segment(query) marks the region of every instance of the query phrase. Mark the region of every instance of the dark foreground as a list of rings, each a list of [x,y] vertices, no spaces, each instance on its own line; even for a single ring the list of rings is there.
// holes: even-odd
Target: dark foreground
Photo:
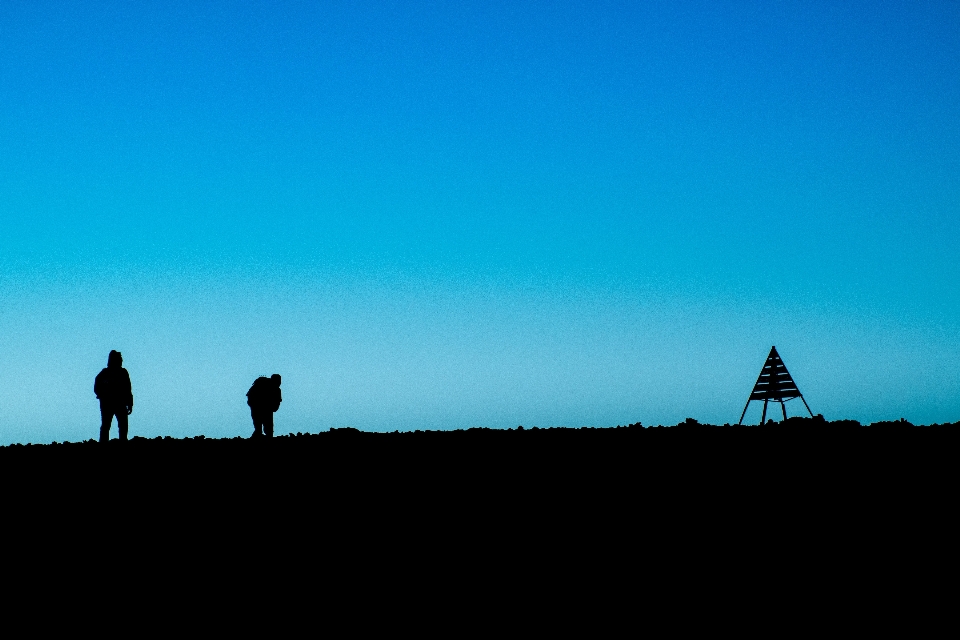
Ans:
[[[94,442],[0,448],[6,549],[43,558],[52,553],[120,566],[118,575],[175,575],[200,592],[209,576],[246,585],[252,575],[267,575],[271,589],[310,579],[312,597],[329,589],[358,599],[371,592],[408,593],[411,584],[427,580],[433,593],[454,597],[447,588],[490,584],[519,602],[532,592],[585,593],[601,589],[625,613],[650,596],[715,598],[719,594],[756,599],[782,594],[782,585],[816,582],[822,610],[844,606],[853,585],[876,584],[885,589],[907,584],[934,584],[955,541],[960,424],[917,427],[901,422],[860,426],[851,422],[793,419],[765,427],[711,427],[690,421],[670,428],[464,430],[444,432],[366,433],[348,429],[255,441],[246,439],[139,439],[102,446]],[[740,580],[750,587],[730,590]]]
[[[379,496],[394,494],[411,499],[440,493],[503,487],[532,495],[601,490],[633,501],[682,489],[703,493],[719,488],[751,492],[781,488],[803,490],[825,485],[866,488],[887,482],[893,487],[926,486],[928,490],[954,480],[960,433],[960,423],[917,427],[901,420],[864,426],[852,421],[827,422],[820,418],[792,418],[763,426],[707,426],[690,419],[676,426],[645,428],[638,424],[613,428],[485,429],[375,433],[346,428],[315,434],[291,434],[271,439],[140,438],[103,445],[93,441],[0,447],[0,470],[20,491],[48,486],[55,494],[83,490],[87,482],[101,482],[115,491],[152,488],[211,494],[219,492],[284,496],[306,495],[322,503],[351,492],[368,491]]]

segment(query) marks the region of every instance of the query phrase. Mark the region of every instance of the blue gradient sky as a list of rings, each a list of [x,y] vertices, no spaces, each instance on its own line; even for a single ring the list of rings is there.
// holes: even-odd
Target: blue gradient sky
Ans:
[[[95,438],[99,416],[91,386],[110,349],[122,350],[135,387],[132,434],[234,436],[251,432],[244,393],[256,375],[282,373],[285,403],[276,417],[280,433],[351,425],[366,430],[675,423],[689,416],[716,423],[735,422],[771,345],[776,345],[813,409],[830,419],[960,421],[960,2],[731,2],[541,3],[289,2],[237,3],[3,2],[0,12],[0,443]]]

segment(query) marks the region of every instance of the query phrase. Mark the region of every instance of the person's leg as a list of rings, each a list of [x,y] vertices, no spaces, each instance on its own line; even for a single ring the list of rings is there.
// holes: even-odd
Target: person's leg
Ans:
[[[263,423],[261,415],[255,410],[251,408],[251,415],[254,426],[254,431],[251,437],[257,437],[263,435],[262,430],[262,423]]]
[[[112,420],[113,414],[112,410],[101,404],[101,425],[99,442],[104,443],[109,440],[109,432]]]
[[[126,441],[128,434],[128,415],[125,407],[121,407],[116,412],[117,421],[120,441]]]
[[[274,429],[273,420],[273,412],[269,411],[265,413],[263,423],[265,434],[268,438],[272,438]]]

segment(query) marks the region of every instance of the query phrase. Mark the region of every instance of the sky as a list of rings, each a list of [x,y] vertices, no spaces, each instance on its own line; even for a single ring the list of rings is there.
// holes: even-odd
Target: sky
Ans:
[[[282,374],[284,402],[276,416],[277,432],[315,432],[347,426],[373,431],[678,423],[688,417],[717,424],[736,423],[771,345],[775,345],[813,411],[830,419],[960,422],[960,2],[781,2],[514,2],[22,2],[0,2],[0,444],[95,439],[100,415],[92,384],[112,348],[122,352],[136,396],[130,435],[232,437],[253,431],[244,393],[258,375]],[[745,420],[759,422],[760,403],[752,403]]]

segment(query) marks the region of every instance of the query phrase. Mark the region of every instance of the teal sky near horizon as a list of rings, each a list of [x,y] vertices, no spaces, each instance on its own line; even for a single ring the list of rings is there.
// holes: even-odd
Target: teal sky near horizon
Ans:
[[[234,3],[8,2],[0,9],[0,444],[95,438],[100,415],[91,387],[111,348],[121,350],[135,389],[131,434],[227,437],[251,432],[244,394],[255,376],[282,373],[284,398],[276,423],[281,433],[349,426],[370,430],[677,423],[687,417],[715,423],[736,422],[771,344],[776,346],[814,411],[830,419],[960,421],[960,2],[697,2],[481,2]]]

